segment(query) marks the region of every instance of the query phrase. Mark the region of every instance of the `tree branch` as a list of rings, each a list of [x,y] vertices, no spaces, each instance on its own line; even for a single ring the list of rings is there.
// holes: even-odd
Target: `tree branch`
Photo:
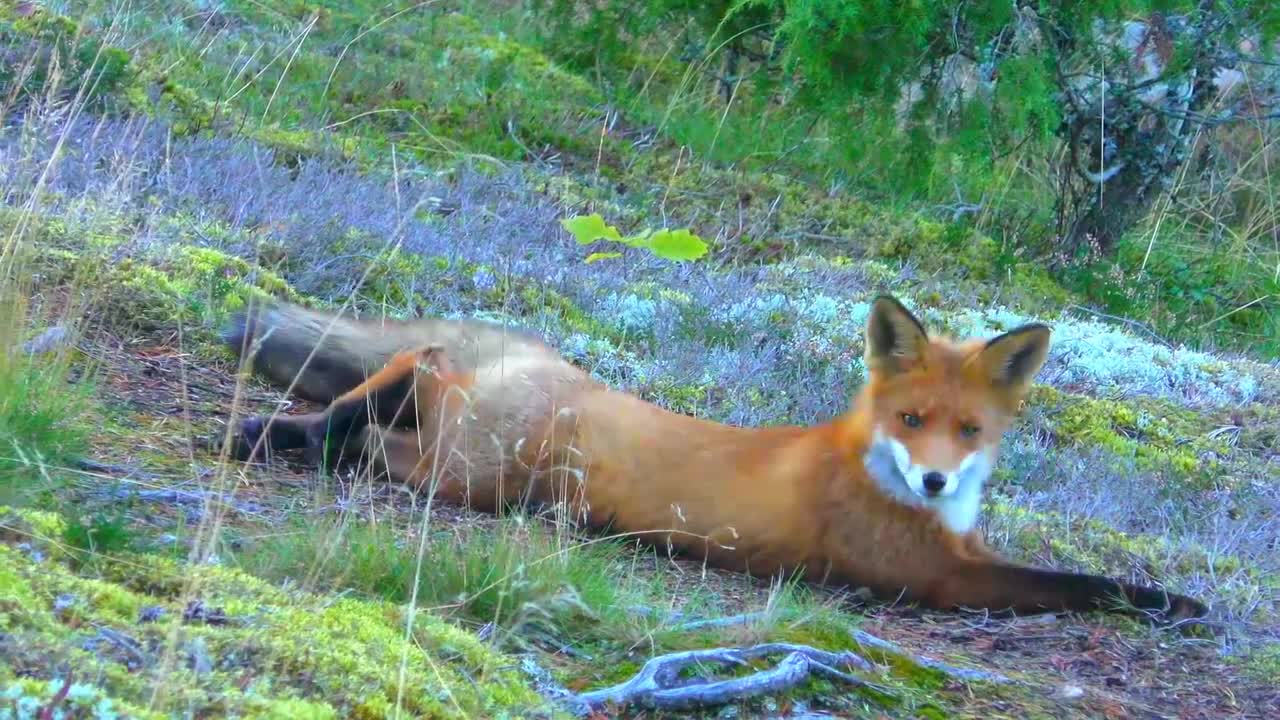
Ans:
[[[868,682],[838,668],[846,667],[866,671],[872,669],[871,663],[852,652],[833,653],[802,645],[783,643],[770,643],[747,648],[721,648],[670,653],[650,659],[632,679],[614,686],[576,695],[569,702],[582,714],[611,705],[622,706],[632,704],[651,709],[676,710],[712,706],[792,689],[810,677],[817,675],[891,694],[889,689]],[[682,677],[681,672],[688,667],[705,663],[728,667],[745,667],[751,660],[786,652],[785,657],[775,666],[743,676],[724,679]]]
[[[925,656],[911,654],[895,643],[883,639],[861,630],[853,630],[853,638],[862,645],[873,647],[885,652],[903,657],[918,665],[938,671],[953,678],[966,681],[977,681],[999,683],[1003,684],[1013,682],[1008,677],[996,672],[967,668],[956,667]]]

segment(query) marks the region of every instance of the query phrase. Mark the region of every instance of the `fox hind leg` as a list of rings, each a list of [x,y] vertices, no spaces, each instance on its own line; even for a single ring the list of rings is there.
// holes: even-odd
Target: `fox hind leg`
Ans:
[[[362,431],[365,456],[376,474],[385,476],[392,482],[407,484],[419,494],[432,493],[433,498],[483,511],[494,512],[497,504],[496,484],[487,477],[478,476],[469,482],[471,476],[464,457],[451,452],[447,446],[426,444],[417,431],[368,425]]]
[[[313,423],[307,430],[307,444],[314,449],[330,445],[340,447],[349,439],[354,439],[366,425],[375,424],[387,427],[413,428],[418,423],[415,402],[419,365],[438,354],[435,346],[420,350],[401,352],[392,357],[383,367],[358,386],[335,399],[325,411],[323,421]]]
[[[242,421],[238,432],[232,439],[231,454],[238,459],[248,459],[264,446],[274,450],[306,449],[319,453],[321,462],[328,467],[336,464],[349,446],[363,447],[360,431],[371,423],[389,427],[413,428],[418,422],[415,400],[420,389],[420,375],[425,372],[438,376],[442,372],[453,373],[453,367],[442,347],[433,345],[421,349],[397,353],[378,371],[354,388],[335,398],[323,412],[277,417],[253,416]]]

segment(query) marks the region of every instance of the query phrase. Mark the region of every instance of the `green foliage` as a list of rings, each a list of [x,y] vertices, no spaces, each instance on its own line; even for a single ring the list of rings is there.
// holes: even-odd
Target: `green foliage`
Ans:
[[[65,362],[49,358],[34,358],[17,353],[0,353],[0,497],[5,502],[29,502],[65,478],[66,471],[87,449],[90,430],[91,388],[88,383],[68,384],[68,367]]]
[[[307,527],[305,532],[278,535],[250,546],[239,558],[246,569],[261,576],[304,578],[327,590],[350,588],[372,597],[407,603],[413,597],[420,606],[443,608],[460,619],[478,624],[492,623],[508,632],[519,628],[522,634],[565,631],[575,627],[578,634],[623,603],[626,593],[617,580],[619,553],[616,543],[579,544],[566,538],[564,546],[542,527],[516,519],[504,521],[492,529],[476,529],[461,533],[433,531],[420,552],[417,541],[406,541],[407,532],[387,525],[349,524],[340,521]]]
[[[545,716],[548,709],[507,657],[422,608],[411,616],[404,607],[385,602],[320,596],[278,588],[243,573],[212,564],[192,565],[153,555],[127,555],[92,567],[92,575],[68,560],[60,545],[66,523],[55,514],[0,508],[0,656],[0,688],[21,687],[20,696],[48,698],[42,684],[64,678],[67,669],[93,668],[93,688],[76,691],[97,700],[109,698],[122,715],[149,719],[174,716],[296,718],[441,718]],[[226,618],[226,622],[183,622],[182,615],[194,598]],[[159,620],[138,622],[144,607],[153,611]],[[139,669],[128,665],[140,656],[149,660]],[[202,672],[194,658],[203,658],[210,666]],[[109,633],[114,643],[97,642]],[[90,679],[77,673],[77,683]]]
[[[688,229],[663,229],[655,231],[647,228],[634,235],[623,237],[616,227],[607,225],[599,213],[560,220],[562,226],[571,233],[579,244],[588,245],[598,240],[603,240],[619,243],[628,247],[642,248],[663,259],[674,261],[687,261],[699,259],[708,251],[707,243]],[[621,255],[615,252],[597,253],[588,256],[587,263]]]
[[[1186,236],[1185,232],[1167,230],[1155,235],[1144,233],[1123,237],[1114,256],[1073,264],[1057,274],[1065,287],[1109,314],[1138,319],[1162,336],[1194,345],[1209,343],[1247,350],[1264,357],[1280,357],[1280,284],[1273,262],[1259,262],[1257,255],[1269,257],[1266,246],[1254,247],[1255,238],[1237,236],[1224,242]]]
[[[774,2],[755,0],[752,5],[768,6],[779,17],[778,40],[787,47],[784,65],[806,79],[806,91],[835,105],[853,96],[872,95],[892,96],[902,78],[930,48],[955,12],[954,3],[937,1],[902,3],[891,0],[862,0],[856,3],[837,0],[805,0],[801,2]],[[1009,13],[1009,4],[991,3],[982,10],[992,13],[990,20],[998,24],[1004,22]]]
[[[1041,263],[1053,251],[1063,122],[1061,77],[1080,67],[1128,67],[1121,51],[1085,42],[1095,21],[1117,22],[1199,12],[1191,0],[1052,2],[1030,8],[995,2],[968,3],[807,0],[749,0],[692,7],[678,0],[639,3],[548,0],[533,3],[520,37],[574,66],[608,79],[613,96],[632,120],[656,125],[667,138],[707,160],[752,169],[784,165],[794,177],[842,183],[887,203],[974,204],[980,229],[1008,250]],[[1073,260],[1056,277],[1112,313],[1139,318],[1154,316],[1162,332],[1194,343],[1204,339],[1276,354],[1275,263],[1260,257],[1248,263],[1255,277],[1214,270],[1270,247],[1265,235],[1248,247],[1223,248],[1220,240],[1206,237],[1189,244],[1164,236],[1140,246],[1174,244],[1167,261]],[[1215,8],[1222,15],[1224,44],[1251,31],[1274,37],[1278,12],[1262,2]],[[1191,56],[1185,35],[1175,36],[1170,73],[1178,73]],[[918,100],[904,112],[902,93],[912,88]],[[963,101],[951,83],[969,84],[970,101]],[[1232,230],[1258,236],[1264,224]],[[932,257],[924,251],[910,257],[927,264]],[[711,76],[714,90],[696,78]],[[1218,291],[1225,280],[1231,292]]]
[[[119,507],[108,511],[99,510],[89,514],[76,514],[68,519],[63,535],[63,539],[68,549],[77,551],[81,557],[90,558],[97,555],[113,554],[137,548],[137,538],[128,525],[128,520],[124,508]]]
[[[80,93],[87,102],[96,103],[108,98],[129,81],[132,70],[129,52],[103,41],[107,33],[82,27],[66,18],[45,10],[35,3],[25,3],[27,10],[21,11],[10,3],[0,8],[0,102],[8,98],[18,99],[73,96]]]

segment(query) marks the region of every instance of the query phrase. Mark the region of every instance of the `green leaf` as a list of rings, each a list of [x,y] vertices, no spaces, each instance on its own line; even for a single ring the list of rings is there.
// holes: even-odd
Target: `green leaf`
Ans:
[[[623,253],[617,252],[595,252],[586,257],[585,262],[589,264],[597,261],[621,257]]]
[[[584,245],[589,244],[600,238],[621,242],[622,238],[616,227],[607,225],[599,213],[583,216],[578,216],[561,220],[562,226],[573,235],[578,243]]]
[[[664,259],[676,261],[687,260],[695,260],[705,255],[708,249],[707,243],[687,229],[677,230],[660,230],[652,234],[648,242],[649,249],[656,255]]]
[[[620,239],[620,241],[630,247],[645,248],[649,246],[649,239],[653,232],[651,228],[646,228],[635,235],[625,237]]]

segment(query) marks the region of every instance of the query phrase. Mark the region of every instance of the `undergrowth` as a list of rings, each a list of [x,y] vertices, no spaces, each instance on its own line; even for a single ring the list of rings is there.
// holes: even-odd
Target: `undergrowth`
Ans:
[[[251,573],[276,580],[291,579],[306,588],[329,591],[350,590],[400,603],[414,602],[422,609],[451,617],[477,628],[492,622],[504,637],[528,637],[538,631],[579,628],[580,632],[610,616],[616,621],[639,591],[625,579],[624,553],[612,542],[586,543],[558,538],[539,523],[509,518],[492,527],[462,528],[438,527],[413,528],[397,527],[393,519],[374,523],[344,514],[336,518],[297,524],[296,528],[249,540],[236,560]]]
[[[88,364],[75,361],[73,349],[74,331],[62,325],[43,326],[29,313],[25,287],[16,279],[25,273],[25,264],[16,253],[0,260],[0,389],[0,504],[33,503],[66,481],[76,462],[85,456],[91,438],[94,388]]]
[[[720,256],[741,261],[773,260],[806,251],[853,255],[875,253],[905,214],[921,214],[964,241],[944,254],[913,231],[888,242],[895,255],[955,283],[975,273],[1004,296],[1062,294],[1062,287],[1104,312],[1136,318],[1174,340],[1274,357],[1277,250],[1268,233],[1277,210],[1268,174],[1276,159],[1269,126],[1215,129],[1215,153],[1205,156],[1206,172],[1181,177],[1150,219],[1121,241],[1113,257],[1079,257],[1048,276],[1040,268],[1051,260],[1052,200],[1056,187],[1047,137],[1017,144],[1016,151],[982,161],[981,133],[954,137],[965,152],[941,144],[923,155],[904,149],[895,129],[864,112],[851,128],[833,126],[812,100],[784,94],[761,76],[741,77],[726,100],[720,73],[727,72],[727,47],[676,16],[620,16],[618,27],[638,26],[615,37],[601,31],[600,18],[566,24],[530,5],[474,1],[447,10],[431,4],[317,3],[275,7],[236,0],[209,7],[190,2],[123,10],[107,3],[87,5],[84,16],[67,21],[63,32],[74,33],[80,21],[108,31],[115,58],[128,46],[125,69],[105,74],[120,101],[114,107],[161,116],[179,136],[236,135],[257,139],[295,168],[313,157],[349,157],[365,168],[389,169],[388,156],[411,157],[439,176],[465,164],[486,173],[504,173],[514,162],[529,163],[531,177],[544,172],[563,202],[590,212],[620,210],[624,233],[647,227],[690,227],[713,242]],[[914,156],[928,171],[926,201],[906,202],[903,176]],[[1040,111],[1022,107],[984,125],[1042,120]],[[868,222],[849,213],[873,195],[880,211]],[[25,43],[24,20],[10,32]],[[852,161],[847,154],[855,137],[862,145]],[[578,38],[584,27],[598,36]]]

